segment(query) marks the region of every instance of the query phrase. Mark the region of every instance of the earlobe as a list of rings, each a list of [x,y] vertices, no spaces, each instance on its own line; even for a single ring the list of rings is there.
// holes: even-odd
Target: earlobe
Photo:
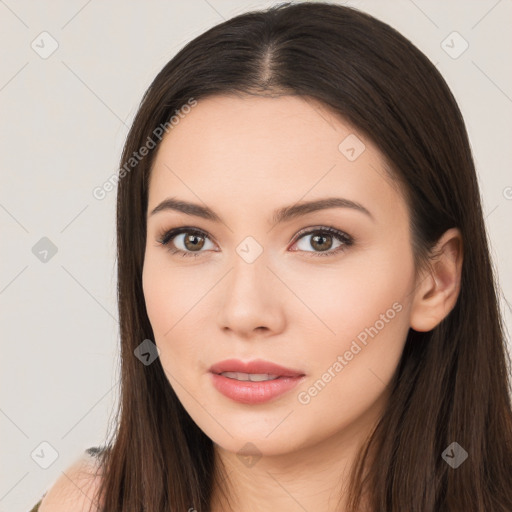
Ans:
[[[439,240],[432,252],[430,268],[419,277],[417,282],[412,305],[410,325],[414,330],[424,332],[432,330],[448,315],[455,305],[460,291],[460,286],[463,256],[463,245],[461,233],[456,227],[446,231]]]

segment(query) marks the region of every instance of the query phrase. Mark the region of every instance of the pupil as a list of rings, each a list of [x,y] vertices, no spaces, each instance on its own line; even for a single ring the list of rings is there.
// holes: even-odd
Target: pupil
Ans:
[[[201,238],[201,237],[197,235],[189,235],[185,240],[185,244],[190,250],[190,247],[188,247],[188,244],[192,244],[192,248],[197,248],[197,247],[201,248],[202,246],[202,244],[197,240]]]
[[[315,235],[313,238],[313,243],[317,244],[318,240],[324,239],[322,240],[326,240],[330,237],[323,235]],[[324,246],[324,247],[320,247],[321,250],[326,250],[330,247],[326,247],[325,248],[326,242],[322,243],[319,243],[320,246]],[[328,243],[327,245],[329,245]]]

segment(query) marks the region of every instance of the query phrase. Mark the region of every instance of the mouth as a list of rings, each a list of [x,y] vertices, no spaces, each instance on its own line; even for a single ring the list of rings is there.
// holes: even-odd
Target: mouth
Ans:
[[[259,359],[246,362],[235,359],[231,359],[217,362],[210,368],[210,372],[216,374],[227,374],[231,378],[236,378],[240,380],[247,380],[244,375],[255,376],[268,376],[272,379],[280,377],[297,377],[305,375],[304,371],[284,367],[275,363]],[[235,374],[240,375],[240,378],[234,376]]]
[[[240,381],[262,382],[265,381],[274,380],[280,378],[280,375],[262,374],[255,374],[239,372],[223,372],[218,374],[228,378],[233,379]]]
[[[232,359],[219,362],[210,368],[213,386],[222,394],[234,401],[246,404],[260,404],[271,400],[289,391],[305,378],[304,371],[287,368],[264,360],[257,360],[246,362]]]

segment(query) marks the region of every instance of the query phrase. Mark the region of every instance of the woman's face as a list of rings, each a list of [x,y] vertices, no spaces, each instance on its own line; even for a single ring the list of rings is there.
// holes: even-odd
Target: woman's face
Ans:
[[[147,240],[143,273],[143,286],[147,310],[166,376],[181,402],[198,426],[221,448],[235,453],[242,449],[268,455],[289,453],[330,440],[355,442],[381,414],[388,394],[384,391],[397,367],[409,328],[415,278],[408,212],[404,199],[386,173],[382,156],[371,142],[316,101],[289,96],[277,98],[218,96],[199,101],[162,140],[152,170],[148,196]],[[163,241],[166,231],[187,228]],[[172,199],[176,208],[169,204],[152,213],[166,199]],[[261,364],[245,365],[251,361],[273,363],[283,369]],[[332,203],[316,203],[331,197]]]

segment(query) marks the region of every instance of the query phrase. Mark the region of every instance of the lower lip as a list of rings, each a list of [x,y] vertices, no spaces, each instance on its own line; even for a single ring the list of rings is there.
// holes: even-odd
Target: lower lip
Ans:
[[[252,404],[257,404],[269,401],[293,389],[303,378],[303,376],[293,377],[280,377],[277,379],[258,382],[236,380],[217,374],[212,374],[213,384],[216,389],[225,396],[239,403]]]

